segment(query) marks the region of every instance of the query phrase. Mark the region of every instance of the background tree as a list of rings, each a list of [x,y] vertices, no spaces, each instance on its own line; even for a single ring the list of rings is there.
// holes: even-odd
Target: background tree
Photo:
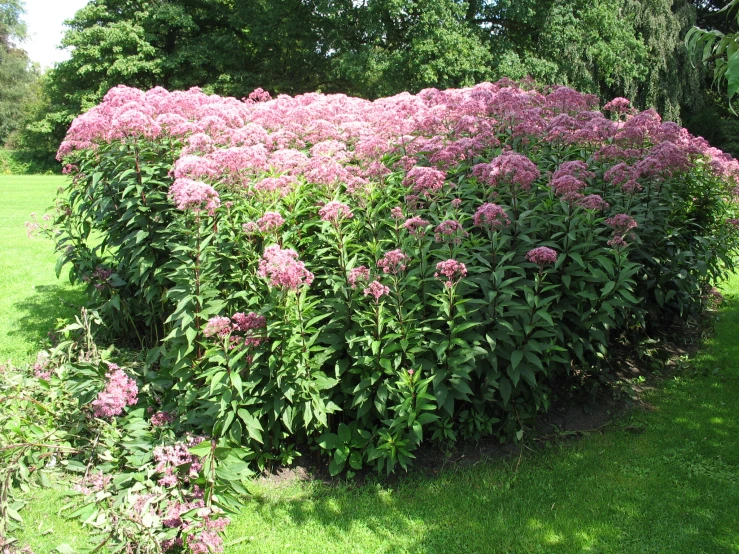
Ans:
[[[490,79],[532,77],[541,83],[566,85],[607,98],[627,95],[639,107],[656,107],[666,119],[678,120],[685,108],[692,112],[704,103],[700,72],[690,64],[682,40],[695,21],[695,10],[688,0],[346,0],[158,0],[92,0],[69,23],[63,44],[71,48],[71,58],[51,70],[43,82],[42,103],[36,106],[21,137],[24,148],[49,159],[73,117],[98,102],[109,88],[120,83],[145,88],[157,85],[176,90],[198,85],[209,92],[242,97],[258,86],[275,93],[339,92],[370,98],[430,87],[442,88],[463,86]]]
[[[23,9],[22,3],[18,0],[0,0],[0,145],[5,144],[12,132],[16,130],[20,124],[25,102],[29,97],[29,91],[38,75],[37,71],[31,64],[26,52],[17,45],[26,38],[26,28],[22,21]]]

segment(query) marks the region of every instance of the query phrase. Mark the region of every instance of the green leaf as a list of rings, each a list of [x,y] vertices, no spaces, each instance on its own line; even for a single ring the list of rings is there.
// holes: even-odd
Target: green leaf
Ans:
[[[316,441],[319,446],[325,450],[332,451],[339,447],[340,442],[339,437],[336,433],[325,433]]]
[[[515,350],[511,355],[511,369],[515,370],[518,366],[522,360],[524,356],[523,352],[519,350]]]
[[[338,437],[342,443],[346,444],[351,441],[351,431],[348,425],[342,422],[338,427]]]

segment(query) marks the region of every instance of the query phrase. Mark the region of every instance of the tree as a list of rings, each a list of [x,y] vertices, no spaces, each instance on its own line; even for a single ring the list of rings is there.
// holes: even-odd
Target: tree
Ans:
[[[209,92],[242,97],[259,86],[273,93],[340,92],[370,98],[430,87],[456,87],[505,76],[519,79],[529,75],[543,83],[567,85],[605,97],[628,96],[640,107],[655,106],[667,118],[678,119],[681,106],[695,103],[701,89],[697,71],[689,65],[681,37],[694,22],[694,12],[687,0],[366,0],[157,0],[93,0],[69,22],[63,44],[71,48],[71,59],[58,65],[43,82],[47,107],[39,111],[22,136],[27,148],[48,153],[49,144],[59,143],[74,116],[99,101],[108,89],[120,83],[145,88],[159,85],[176,90],[198,85]]]
[[[19,0],[0,0],[0,144],[5,144],[8,138],[19,126],[25,103],[29,96],[29,90],[38,76],[37,71],[31,64],[26,52],[16,45],[26,37],[26,28],[22,21],[23,7]]]

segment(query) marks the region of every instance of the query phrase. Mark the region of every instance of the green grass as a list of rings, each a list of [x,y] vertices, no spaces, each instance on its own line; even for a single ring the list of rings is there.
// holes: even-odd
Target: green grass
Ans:
[[[65,178],[61,176],[10,176],[0,175],[0,250],[0,354],[0,364],[11,360],[17,365],[31,361],[35,357],[34,352],[42,345],[60,317],[69,317],[79,310],[73,307],[83,302],[83,294],[71,287],[65,279],[58,280],[55,275],[55,256],[51,242],[41,237],[29,239],[25,227],[31,213],[36,212],[39,220],[53,202],[56,188],[65,184]]]
[[[253,484],[253,497],[244,511],[233,518],[227,540],[247,539],[227,548],[226,553],[476,553],[739,553],[739,287],[739,277],[725,286],[731,298],[722,312],[714,336],[690,363],[645,396],[651,409],[635,408],[602,433],[525,455],[515,472],[516,459],[490,461],[448,471],[435,478],[402,477],[396,485],[335,486],[314,482],[283,485]],[[10,181],[0,177],[4,201],[1,209],[3,266],[0,301],[11,323],[4,321],[0,333],[0,351],[23,357],[58,313],[60,302],[71,290],[53,279],[53,258],[41,243],[28,243],[22,227],[26,212],[43,210],[59,181],[48,178]],[[58,543],[85,544],[85,534],[78,528],[55,515],[62,503],[58,490],[40,491],[25,513],[26,529],[21,539],[39,553],[47,553]],[[15,200],[7,203],[9,189]],[[626,430],[643,429],[638,435]]]

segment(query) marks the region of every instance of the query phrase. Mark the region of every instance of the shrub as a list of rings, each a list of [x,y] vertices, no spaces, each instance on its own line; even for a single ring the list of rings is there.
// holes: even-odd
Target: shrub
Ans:
[[[62,263],[72,264],[71,279],[85,282],[111,333],[147,347],[148,390],[162,399],[161,409],[177,415],[175,427],[242,447],[261,469],[272,461],[289,462],[303,445],[317,446],[331,457],[331,473],[368,465],[389,471],[409,464],[422,441],[446,442],[492,435],[521,438],[525,421],[549,405],[551,385],[576,370],[584,376],[597,374],[611,344],[622,334],[700,311],[706,290],[732,269],[737,246],[736,191],[737,162],[650,111],[634,113],[625,99],[616,99],[598,111],[598,99],[561,86],[532,91],[504,82],[457,90],[426,90],[371,102],[339,95],[269,96],[260,90],[244,101],[190,92],[113,88],[100,105],[76,119],[58,153],[72,179],[60,198],[55,233]]]

